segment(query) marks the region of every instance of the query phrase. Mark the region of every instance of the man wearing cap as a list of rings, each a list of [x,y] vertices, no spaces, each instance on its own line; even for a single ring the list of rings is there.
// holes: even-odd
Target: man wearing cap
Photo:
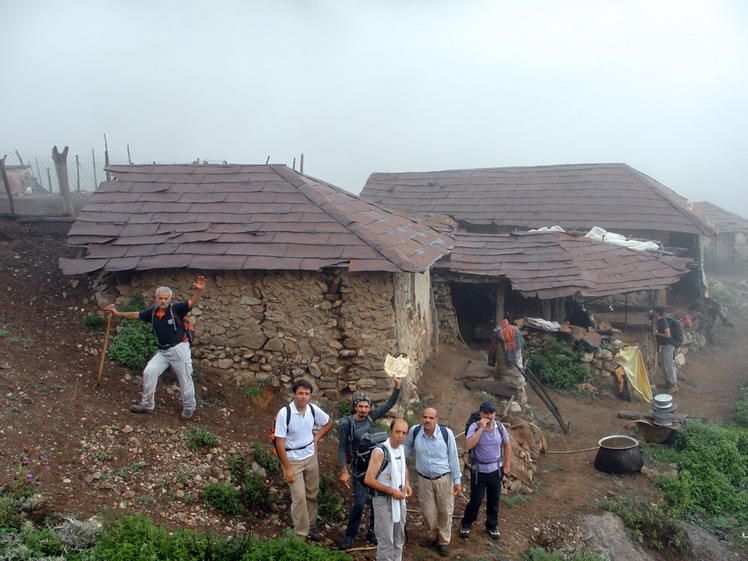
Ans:
[[[460,537],[467,539],[470,534],[471,526],[476,519],[485,493],[487,494],[486,507],[486,532],[491,539],[499,539],[498,522],[499,503],[502,479],[511,472],[511,446],[508,433],[501,423],[495,421],[495,405],[490,402],[483,402],[480,407],[481,419],[470,426],[466,434],[466,448],[474,451],[475,459],[471,461],[471,488],[470,499],[461,522]]]
[[[674,393],[678,391],[678,385],[676,371],[674,361],[674,347],[669,321],[664,317],[665,311],[664,307],[657,306],[654,311],[655,324],[653,333],[655,337],[660,354],[663,377],[666,385],[665,390],[669,393]]]
[[[401,390],[402,378],[395,378],[392,394],[384,404],[372,410],[372,399],[366,394],[360,394],[353,399],[354,414],[346,417],[340,423],[338,435],[339,444],[338,449],[340,469],[340,481],[349,487],[352,479],[353,485],[354,500],[350,513],[346,531],[338,547],[344,550],[351,547],[358,533],[369,490],[358,478],[351,478],[349,465],[353,457],[358,450],[363,436],[372,430],[375,425],[375,421],[385,415],[397,403]],[[366,539],[375,545],[377,541],[374,529],[374,511],[370,508],[370,521]]]
[[[454,510],[454,496],[462,492],[461,479],[462,475],[455,438],[452,431],[445,426],[438,424],[438,414],[435,408],[426,408],[422,414],[422,423],[411,428],[404,442],[406,458],[415,450],[416,456],[415,466],[419,476],[418,492],[421,509],[427,528],[427,536],[421,540],[420,545],[429,548],[435,546],[441,556],[449,556],[449,544],[451,540],[452,515]]]

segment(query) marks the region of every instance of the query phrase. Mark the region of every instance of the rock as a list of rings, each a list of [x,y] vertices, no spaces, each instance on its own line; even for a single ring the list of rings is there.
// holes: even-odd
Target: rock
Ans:
[[[125,425],[121,430],[122,433],[127,434],[131,432],[133,432],[134,428],[129,425]]]
[[[618,411],[618,417],[623,419],[632,420],[638,420],[642,419],[642,414],[634,410],[625,410],[627,409]]]
[[[590,536],[589,545],[597,550],[598,554],[611,561],[653,561],[652,557],[642,547],[631,540],[627,529],[620,518],[613,513],[607,512],[600,516],[594,515],[586,516],[582,522],[582,528],[585,534]]]

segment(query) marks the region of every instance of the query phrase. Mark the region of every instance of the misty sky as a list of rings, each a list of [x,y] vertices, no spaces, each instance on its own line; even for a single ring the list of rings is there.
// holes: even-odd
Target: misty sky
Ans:
[[[147,1],[68,1],[0,0],[0,52],[4,53],[0,108],[0,154],[18,152],[49,155],[53,145],[70,145],[71,153],[102,152],[105,132],[113,159],[126,159],[128,143],[134,163],[189,162],[197,158],[235,163],[291,163],[305,154],[304,172],[358,194],[371,172],[422,171],[458,168],[625,162],[693,201],[707,200],[748,219],[748,2],[741,0],[551,0],[493,1],[389,0]]]

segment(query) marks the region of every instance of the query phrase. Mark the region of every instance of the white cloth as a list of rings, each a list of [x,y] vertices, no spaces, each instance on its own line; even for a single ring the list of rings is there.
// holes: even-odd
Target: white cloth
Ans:
[[[404,450],[402,445],[398,447],[399,456],[400,462],[398,463],[395,455],[395,451],[392,447],[388,438],[382,445],[383,451],[388,453],[390,473],[390,487],[402,491],[406,477],[405,473],[406,467],[404,456]],[[406,509],[405,499],[397,500],[391,497],[392,503],[392,522],[397,524],[401,519],[401,512],[404,516]]]

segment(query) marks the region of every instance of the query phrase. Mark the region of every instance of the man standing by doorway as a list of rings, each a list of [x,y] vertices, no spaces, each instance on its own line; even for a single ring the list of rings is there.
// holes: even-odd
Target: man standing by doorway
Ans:
[[[672,394],[678,391],[677,379],[674,358],[674,349],[669,322],[664,316],[665,311],[663,307],[657,306],[654,311],[655,325],[654,333],[659,349],[660,359],[665,385],[665,391]]]
[[[416,470],[419,476],[418,494],[423,516],[427,526],[427,537],[420,542],[421,547],[436,547],[441,556],[449,556],[449,544],[451,540],[451,527],[454,508],[454,497],[462,491],[461,480],[461,471],[455,438],[452,431],[445,426],[438,424],[438,414],[434,408],[426,408],[422,414],[422,424],[411,428],[404,442],[406,458],[415,450],[416,456]]]
[[[309,380],[301,378],[293,382],[292,389],[295,398],[292,403],[284,407],[277,413],[274,432],[277,453],[283,467],[285,479],[289,485],[292,500],[291,511],[295,535],[315,541],[321,541],[316,528],[317,516],[317,498],[319,487],[319,467],[317,455],[317,444],[332,428],[332,419],[317,406],[311,406],[310,401],[313,387]],[[322,427],[315,435],[313,428],[315,424]]]

